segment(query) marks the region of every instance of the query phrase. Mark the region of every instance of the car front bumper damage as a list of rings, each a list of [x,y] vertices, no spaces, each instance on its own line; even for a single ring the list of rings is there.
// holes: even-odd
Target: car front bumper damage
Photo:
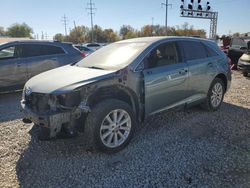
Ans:
[[[243,72],[247,72],[250,73],[250,62],[247,62],[239,60],[237,68],[239,68],[237,69]]]
[[[81,104],[77,107],[70,110],[64,111],[60,111],[50,112],[45,114],[41,114],[35,113],[25,104],[25,100],[21,100],[21,110],[24,114],[25,119],[29,120],[35,124],[45,128],[48,128],[49,132],[49,138],[53,138],[56,137],[59,132],[61,132],[62,126],[67,124],[69,128],[70,127],[74,127],[75,120],[79,119],[82,115],[84,113],[86,113],[90,111],[89,107],[84,103],[79,103]]]

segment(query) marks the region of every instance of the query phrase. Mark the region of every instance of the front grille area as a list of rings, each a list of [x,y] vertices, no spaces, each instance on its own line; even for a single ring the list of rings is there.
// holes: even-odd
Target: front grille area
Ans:
[[[48,103],[49,101],[49,95],[47,94],[35,93],[31,93],[31,94],[27,96],[26,94],[25,99],[25,103],[29,109],[36,113],[46,113],[50,111],[50,107]]]

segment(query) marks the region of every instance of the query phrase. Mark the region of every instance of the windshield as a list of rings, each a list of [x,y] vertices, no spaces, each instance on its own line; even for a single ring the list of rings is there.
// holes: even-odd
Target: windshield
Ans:
[[[76,66],[92,68],[97,68],[107,70],[119,70],[125,67],[131,63],[145,48],[147,44],[148,43],[138,42],[124,42],[122,43],[114,43],[106,46],[96,51],[82,60],[76,64]]]

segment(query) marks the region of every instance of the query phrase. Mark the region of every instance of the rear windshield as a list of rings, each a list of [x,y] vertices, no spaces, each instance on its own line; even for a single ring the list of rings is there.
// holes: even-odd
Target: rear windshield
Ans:
[[[98,44],[89,44],[86,46],[91,47],[100,47],[100,45]]]
[[[233,38],[232,41],[232,46],[231,44],[232,48],[236,48],[247,47],[247,43],[244,39],[238,38]]]
[[[75,65],[80,67],[97,68],[107,70],[118,70],[123,68],[130,64],[145,48],[148,44],[141,42],[131,43],[126,42],[122,43],[114,43],[104,47],[96,51],[79,62]]]

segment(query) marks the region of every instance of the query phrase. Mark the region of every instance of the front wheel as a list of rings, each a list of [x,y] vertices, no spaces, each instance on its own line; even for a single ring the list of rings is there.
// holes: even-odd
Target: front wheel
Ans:
[[[209,111],[215,111],[219,109],[223,101],[224,96],[225,92],[225,86],[224,82],[220,79],[219,78],[215,78],[211,85],[207,95],[206,101],[202,104],[202,107]]]
[[[109,99],[101,102],[94,107],[89,114],[86,120],[85,125],[85,136],[87,147],[91,147],[108,153],[112,153],[117,152],[124,148],[128,144],[132,137],[135,130],[136,125],[136,121],[134,117],[134,114],[130,106],[126,103],[122,101],[113,99]]]

